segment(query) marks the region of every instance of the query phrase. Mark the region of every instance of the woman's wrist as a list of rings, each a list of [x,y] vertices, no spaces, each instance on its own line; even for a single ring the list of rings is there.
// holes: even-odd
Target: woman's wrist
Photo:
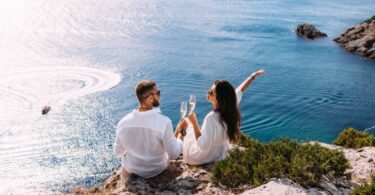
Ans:
[[[256,74],[254,73],[250,75],[250,79],[252,80],[255,80],[256,76]]]

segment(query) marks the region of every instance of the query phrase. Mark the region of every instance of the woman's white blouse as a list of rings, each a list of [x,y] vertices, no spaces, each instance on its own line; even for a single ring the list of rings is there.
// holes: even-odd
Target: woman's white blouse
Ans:
[[[221,125],[220,120],[220,116],[218,112],[210,111],[206,116],[203,122],[201,129],[201,135],[197,140],[195,137],[193,126],[189,125],[185,139],[184,137],[183,150],[183,160],[187,163],[193,165],[204,164],[219,160],[224,159],[227,155],[230,145],[229,139],[226,133],[226,128]],[[240,90],[236,90],[237,104],[239,104],[241,100],[242,96],[242,92]]]

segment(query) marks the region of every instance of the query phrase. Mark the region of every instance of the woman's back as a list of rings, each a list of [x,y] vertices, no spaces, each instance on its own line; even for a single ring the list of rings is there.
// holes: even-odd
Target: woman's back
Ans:
[[[186,137],[184,138],[183,153],[183,158],[186,163],[194,165],[210,163],[215,161],[224,159],[228,152],[230,145],[229,139],[226,132],[226,126],[224,122],[223,126],[220,121],[220,116],[219,112],[211,111],[206,116],[203,122],[201,130],[201,135],[197,140],[195,136],[193,128],[191,125],[188,128]],[[242,97],[242,92],[238,90],[236,91],[237,101],[238,105]]]
[[[219,114],[212,111],[208,113],[204,120],[201,131],[202,135],[196,140],[192,126],[189,126],[186,137],[184,138],[183,153],[183,159],[186,163],[194,165],[210,163],[211,162],[223,159],[225,158],[230,145],[229,140],[226,134],[226,129],[220,124],[219,119]]]

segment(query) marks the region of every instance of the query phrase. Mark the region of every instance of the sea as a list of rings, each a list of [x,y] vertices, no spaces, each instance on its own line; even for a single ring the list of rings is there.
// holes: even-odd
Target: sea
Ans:
[[[263,68],[267,73],[256,79],[244,93],[240,106],[242,117],[241,131],[255,139],[266,142],[284,137],[303,141],[312,140],[331,143],[343,129],[351,127],[375,134],[375,62],[347,52],[332,40],[347,29],[360,23],[375,14],[375,1],[371,0],[208,0],[201,1],[147,0],[70,0],[60,1],[38,0],[0,0],[0,194],[52,194],[69,191],[78,186],[97,186],[121,164],[113,153],[116,123],[125,115],[138,107],[134,88],[137,82],[148,79],[156,82],[161,92],[161,110],[176,125],[179,119],[181,102],[188,101],[190,95],[195,95],[197,100],[195,111],[201,124],[206,114],[213,108],[206,98],[206,93],[216,79],[228,80],[235,88],[253,72]],[[329,36],[312,41],[298,37],[293,30],[301,23],[311,23]],[[44,106],[50,106],[50,111],[44,116],[41,112]]]

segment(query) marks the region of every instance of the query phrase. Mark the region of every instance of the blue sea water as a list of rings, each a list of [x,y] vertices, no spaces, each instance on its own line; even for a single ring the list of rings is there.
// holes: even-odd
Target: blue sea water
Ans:
[[[199,1],[90,1],[38,1],[4,1],[0,3],[0,142],[0,193],[49,192],[67,191],[78,185],[92,186],[99,183],[111,173],[120,163],[112,153],[115,126],[123,116],[138,106],[133,87],[139,80],[150,79],[156,81],[161,92],[161,110],[176,124],[179,118],[180,101],[187,101],[191,93],[197,96],[196,112],[200,122],[213,107],[205,100],[207,90],[216,79],[226,79],[236,86],[257,69],[265,69],[267,74],[256,79],[245,93],[240,106],[243,120],[241,130],[249,136],[264,142],[283,137],[304,140],[316,140],[329,143],[345,128],[352,127],[362,130],[375,126],[375,63],[345,51],[332,40],[342,32],[375,14],[375,4],[373,0],[347,1],[299,0]],[[297,37],[293,31],[297,25],[305,22],[312,23],[319,29],[328,34],[327,38],[310,41]],[[52,98],[59,108],[53,107],[48,115],[42,116],[39,108],[45,101]],[[121,82],[116,81],[117,76],[121,77]],[[368,132],[375,133],[374,127]]]

